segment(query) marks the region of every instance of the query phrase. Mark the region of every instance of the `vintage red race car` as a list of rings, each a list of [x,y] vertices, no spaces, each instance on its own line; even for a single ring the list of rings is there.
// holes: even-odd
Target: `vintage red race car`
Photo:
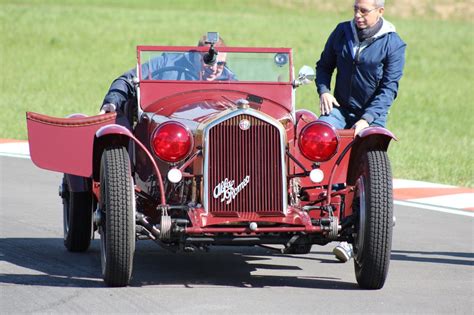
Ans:
[[[89,117],[77,114],[64,118],[55,118],[32,112],[26,113],[31,157],[36,166],[65,174],[60,189],[64,212],[64,243],[69,251],[86,251],[96,229],[100,233],[102,272],[105,282],[111,286],[125,286],[131,280],[135,241],[149,239],[172,251],[191,251],[205,249],[214,245],[253,245],[276,244],[283,245],[282,253],[302,254],[309,253],[313,244],[324,245],[334,241],[346,241],[353,245],[356,280],[361,288],[378,289],[384,286],[390,259],[393,219],[392,180],[387,148],[394,135],[384,128],[367,128],[355,137],[353,130],[338,130],[318,120],[310,110],[295,110],[295,94],[297,86],[314,82],[314,70],[306,66],[294,77],[292,50],[286,48],[137,46],[137,60],[136,96],[128,102],[123,114],[132,125],[118,124],[116,112]],[[158,67],[156,61],[168,56],[183,56],[187,54],[204,58],[214,54],[226,54],[225,67],[232,72],[232,79],[205,81],[186,67],[165,65]]]

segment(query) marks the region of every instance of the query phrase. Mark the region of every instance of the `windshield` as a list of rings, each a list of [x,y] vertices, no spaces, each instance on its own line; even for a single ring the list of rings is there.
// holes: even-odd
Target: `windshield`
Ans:
[[[140,80],[148,80],[161,81],[165,80],[206,81],[212,82],[225,81],[252,82],[284,82],[286,83],[290,81],[290,61],[288,53],[263,52],[219,52],[214,63],[210,65],[206,65],[203,61],[204,52],[191,51],[150,51],[142,50],[140,53]]]

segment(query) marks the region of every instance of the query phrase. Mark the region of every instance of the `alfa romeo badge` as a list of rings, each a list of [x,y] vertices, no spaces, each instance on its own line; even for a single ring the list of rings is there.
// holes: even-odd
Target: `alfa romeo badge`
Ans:
[[[250,121],[246,119],[242,119],[239,123],[239,126],[241,130],[245,130],[244,131],[249,129],[250,127]]]

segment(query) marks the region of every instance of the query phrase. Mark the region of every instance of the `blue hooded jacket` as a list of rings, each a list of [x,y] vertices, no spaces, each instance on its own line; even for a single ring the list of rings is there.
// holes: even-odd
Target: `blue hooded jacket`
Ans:
[[[363,42],[359,42],[353,20],[340,23],[330,35],[319,60],[316,64],[316,83],[318,95],[330,91],[332,73],[337,68],[335,91],[334,96],[343,109],[347,110],[366,120],[369,124],[381,116],[387,114],[390,107],[397,95],[399,81],[402,75],[405,59],[405,51],[406,45],[397,34],[393,25],[383,18],[382,28],[377,34]]]

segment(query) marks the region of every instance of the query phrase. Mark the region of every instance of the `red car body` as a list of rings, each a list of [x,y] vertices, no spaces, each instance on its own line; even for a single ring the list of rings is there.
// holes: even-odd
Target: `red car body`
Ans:
[[[104,166],[103,151],[111,147],[124,147],[128,152],[133,189],[134,239],[153,239],[165,248],[190,250],[219,244],[240,245],[282,244],[286,253],[307,253],[313,244],[323,245],[336,240],[357,243],[355,235],[362,224],[355,221],[366,220],[353,207],[355,198],[367,198],[368,190],[361,192],[358,183],[363,175],[360,156],[366,152],[376,150],[385,152],[394,136],[388,130],[381,128],[367,128],[356,137],[353,130],[336,130],[326,124],[317,122],[317,116],[309,110],[295,110],[295,94],[298,78],[294,78],[292,50],[285,48],[251,48],[221,47],[219,53],[271,54],[288,56],[287,65],[288,73],[285,80],[263,81],[241,80],[237,81],[159,80],[139,76],[137,103],[138,107],[132,110],[136,117],[130,129],[115,123],[116,113],[87,117],[75,114],[67,118],[56,118],[34,113],[27,113],[29,142],[32,161],[39,167],[67,174],[64,181],[70,193],[79,192],[91,195],[92,207],[84,210],[99,230],[108,216],[103,208],[108,207],[103,195],[101,170]],[[145,63],[141,59],[145,52],[207,52],[208,47],[186,47],[138,46],[138,68]],[[125,285],[130,280],[115,281],[116,276],[108,276],[105,268],[105,281],[111,285]],[[385,267],[382,284],[366,285],[360,283],[362,287],[380,288],[385,279]],[[391,208],[391,186],[386,186],[390,191],[386,207]],[[163,154],[174,161],[164,161],[156,154]],[[172,156],[174,151],[183,152],[184,158]],[[168,123],[167,135],[161,134]],[[175,129],[180,135],[172,135]],[[186,133],[192,136],[186,141]]]

